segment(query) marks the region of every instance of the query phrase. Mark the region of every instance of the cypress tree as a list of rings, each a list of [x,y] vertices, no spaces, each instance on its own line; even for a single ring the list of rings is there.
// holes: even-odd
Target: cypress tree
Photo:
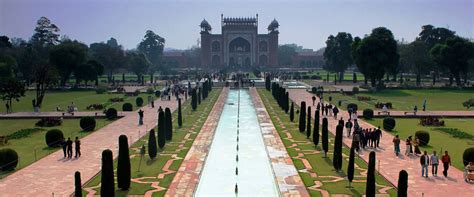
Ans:
[[[182,118],[181,103],[181,99],[178,99],[178,126],[181,127],[182,127]]]
[[[397,196],[400,197],[407,197],[408,181],[408,174],[405,170],[401,170],[399,173],[398,186],[398,191]]]
[[[165,114],[162,110],[159,114],[158,131],[158,145],[160,149],[163,149],[164,145],[165,147],[166,137],[165,118]]]
[[[197,97],[198,95],[197,99],[197,103],[200,105],[201,104],[202,92],[202,88],[199,88],[198,94]]]
[[[323,149],[325,153],[325,157],[327,157],[328,147],[328,121],[326,117],[323,118],[322,127],[322,143]]]
[[[79,171],[76,171],[75,174],[75,189],[74,196],[77,197],[82,197],[82,191],[81,176]]]
[[[313,131],[313,142],[315,146],[317,146],[319,142],[319,123],[320,121],[319,110],[316,110],[315,113],[315,119]]]
[[[375,171],[376,155],[374,151],[371,151],[369,155],[369,159],[367,175],[366,188],[366,196],[369,197],[375,197],[376,186],[375,185]]]
[[[342,165],[342,146],[343,130],[343,126],[339,124],[336,128],[336,133],[334,145],[333,164],[334,169],[337,171],[338,171],[341,169]]]
[[[355,152],[353,145],[350,150],[349,161],[347,169],[347,174],[349,182],[349,186],[350,186],[353,180],[354,176],[354,168]]]
[[[108,149],[107,149],[102,152],[102,159],[101,180],[101,188],[100,190],[101,196],[114,197],[115,195],[114,173],[113,168],[113,158],[112,151]]]
[[[353,83],[357,83],[357,76],[355,72],[353,72]]]
[[[294,120],[294,104],[295,103],[291,102],[290,115],[290,121],[293,122]]]
[[[197,89],[193,88],[191,94],[191,103],[193,111],[195,111],[197,107],[197,95],[196,90]]]
[[[270,91],[271,82],[270,77],[271,76],[267,75],[265,81],[265,86],[268,91]]]
[[[205,81],[202,88],[203,93],[202,94],[202,98],[204,101],[207,97],[207,81]]]
[[[157,147],[155,133],[154,129],[152,129],[149,131],[148,148],[148,152],[150,159],[154,159],[156,157],[157,153]]]
[[[300,132],[304,132],[306,127],[306,103],[303,101],[302,100],[300,107],[299,125],[299,130]]]
[[[311,106],[308,106],[307,119],[306,135],[306,136],[308,140],[311,135]]]
[[[288,113],[289,109],[289,93],[287,92],[286,91],[284,99],[285,113]]]
[[[172,124],[172,117],[170,109],[167,106],[165,109],[165,128],[166,140],[172,140],[173,131]]]
[[[119,138],[119,151],[117,167],[117,176],[118,188],[120,188],[123,190],[127,190],[130,188],[131,180],[131,167],[130,160],[128,143],[128,139],[126,135],[120,135]]]

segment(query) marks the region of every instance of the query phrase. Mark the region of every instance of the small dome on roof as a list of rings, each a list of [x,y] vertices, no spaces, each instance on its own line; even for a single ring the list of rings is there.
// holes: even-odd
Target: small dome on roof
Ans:
[[[210,28],[210,25],[204,18],[200,25],[201,27],[205,27],[209,26]]]
[[[269,24],[268,29],[269,30],[273,30],[279,27],[279,24],[277,20],[275,19]]]

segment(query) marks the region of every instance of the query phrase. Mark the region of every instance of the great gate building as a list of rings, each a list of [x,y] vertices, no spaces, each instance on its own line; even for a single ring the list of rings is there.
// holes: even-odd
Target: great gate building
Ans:
[[[201,66],[213,69],[223,68],[228,66],[235,67],[248,67],[257,66],[264,67],[268,66],[272,67],[277,66],[278,62],[277,58],[278,42],[278,30],[279,24],[275,19],[268,25],[268,34],[258,34],[258,13],[256,17],[242,18],[233,18],[221,16],[221,34],[211,34],[212,27],[205,19],[200,23],[201,31]]]

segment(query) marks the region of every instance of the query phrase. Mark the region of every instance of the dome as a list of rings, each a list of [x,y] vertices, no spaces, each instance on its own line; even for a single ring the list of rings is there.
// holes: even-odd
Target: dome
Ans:
[[[210,27],[210,25],[204,18],[200,25],[202,27]]]
[[[279,24],[277,20],[275,19],[269,24],[268,29],[269,30],[273,30],[279,27]]]

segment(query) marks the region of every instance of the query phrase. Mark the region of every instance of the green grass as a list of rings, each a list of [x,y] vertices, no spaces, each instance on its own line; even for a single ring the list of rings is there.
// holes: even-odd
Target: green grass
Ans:
[[[196,111],[192,111],[189,100],[182,105],[183,125],[180,129],[177,124],[177,111],[173,112],[173,140],[166,143],[164,150],[159,150],[156,160],[150,160],[147,154],[143,157],[139,173],[138,168],[140,161],[139,152],[139,148],[143,145],[147,146],[148,139],[148,135],[145,136],[131,146],[130,154],[136,156],[131,159],[132,179],[143,177],[153,177],[144,179],[141,181],[155,182],[159,182],[159,186],[165,188],[169,187],[176,173],[174,172],[165,176],[161,179],[156,177],[160,174],[164,172],[163,167],[169,161],[175,159],[170,167],[170,170],[177,171],[193,142],[207,118],[219,95],[220,95],[221,89],[215,89],[209,93],[209,97],[201,102]],[[132,181],[131,188],[127,191],[118,190],[116,185],[116,196],[137,195],[144,195],[146,191],[154,189],[151,185],[151,183],[140,184]],[[98,187],[94,190],[99,194],[100,192],[100,174],[93,178],[85,187]],[[164,196],[166,190],[153,193],[153,196]],[[187,134],[190,134],[187,141],[185,138]],[[183,146],[183,148],[178,150],[179,146]],[[115,160],[114,164],[115,168],[117,164]],[[88,193],[84,190],[84,196]],[[177,160],[175,156],[181,157]]]
[[[97,103],[105,104],[108,103],[110,98],[120,97],[124,97],[124,102],[110,103],[109,107],[113,107],[121,111],[122,109],[122,104],[125,102],[131,102],[135,109],[135,96],[124,96],[124,94],[110,94],[106,93],[102,94],[98,94],[94,91],[88,90],[82,90],[74,91],[70,91],[50,91],[46,92],[41,109],[41,111],[56,111],[56,107],[59,106],[65,111],[67,106],[74,102],[79,111],[89,111],[85,108],[89,105]],[[27,112],[33,112],[32,101],[35,97],[36,93],[35,91],[28,91],[25,93],[25,97],[20,98],[19,102],[14,101],[12,104],[14,112],[18,112],[22,111]],[[151,94],[142,93],[140,95],[144,100],[146,105],[147,97]],[[0,106],[0,112],[6,112],[5,104],[2,101],[2,106]]]
[[[345,188],[349,185],[347,180],[343,180],[335,182],[327,182],[336,178],[345,178],[348,160],[349,150],[348,146],[343,146],[343,152],[344,158],[342,170],[339,172],[334,171],[332,164],[332,155],[334,136],[330,132],[329,139],[330,142],[329,147],[328,158],[324,158],[324,152],[319,152],[321,144],[316,148],[314,146],[304,133],[300,133],[298,127],[298,116],[296,113],[294,122],[290,122],[289,115],[284,113],[273,98],[270,92],[264,89],[259,89],[258,91],[283,142],[297,169],[305,185],[312,196],[321,196],[322,194],[318,191],[313,190],[308,188],[315,185],[314,181],[321,181],[323,185],[319,189],[328,191],[331,195],[336,194],[345,194],[355,196],[360,196],[365,193],[365,185],[366,175],[362,172],[367,169],[367,164],[360,158],[356,156],[355,162],[356,166],[354,174],[354,181],[352,184],[353,188]],[[317,177],[311,177],[309,173],[301,171],[306,170],[304,165],[299,159],[295,158],[299,153],[303,153],[305,158],[308,160],[313,169],[309,171],[317,173]],[[377,184],[392,187],[387,181],[377,174],[376,179]],[[289,140],[286,131],[290,132],[292,137],[296,142],[297,146],[295,146],[301,150],[296,150],[295,147],[289,147],[296,143]],[[396,192],[394,188],[388,190],[388,194],[391,196],[395,196]],[[318,152],[310,152],[316,150]],[[332,176],[330,177],[323,177],[325,176]],[[377,187],[379,190],[381,187]]]
[[[329,81],[334,81],[334,78],[335,72],[332,72],[324,70],[318,70],[320,71],[316,71],[306,74],[309,76],[319,76],[322,78],[320,79],[326,80],[327,76],[327,73],[329,73]],[[344,72],[344,80],[352,81],[353,79],[353,72],[351,71],[346,71],[348,72]],[[359,81],[363,81],[364,79],[364,75],[361,74],[363,73],[357,72],[356,71],[357,80]]]
[[[458,169],[463,170],[464,168],[462,162],[462,154],[466,148],[474,146],[474,141],[469,139],[464,139],[453,137],[454,136],[441,131],[435,130],[438,128],[451,128],[459,130],[474,136],[474,127],[473,129],[474,122],[474,118],[464,119],[443,119],[445,122],[445,127],[425,127],[419,124],[419,119],[406,119],[396,118],[396,125],[395,129],[391,133],[394,135],[399,135],[401,139],[405,140],[408,136],[412,135],[414,136],[415,132],[419,130],[424,130],[430,132],[430,140],[427,146],[420,147],[421,151],[428,151],[431,155],[432,151],[436,151],[439,153],[442,149],[443,153],[445,150],[449,151],[452,160],[452,164]],[[382,119],[375,119],[366,121],[373,125],[378,126],[382,126]],[[402,152],[405,152],[404,146],[402,146]]]
[[[46,131],[54,128],[62,130],[65,138],[69,137],[73,138],[77,137],[81,138],[91,133],[91,132],[83,132],[79,125],[79,119],[65,119],[61,126],[51,127],[42,127],[46,130],[36,132],[27,137],[9,140],[8,145],[0,145],[0,149],[7,148],[11,148],[17,152],[20,160],[18,165],[17,170],[23,168],[55,151],[59,150],[59,148],[49,148],[45,142],[45,135]],[[36,127],[35,124],[38,120],[34,119],[24,119],[20,120],[17,119],[13,120],[0,120],[0,136],[5,136],[13,133],[17,130]],[[96,130],[111,122],[104,119],[96,119],[97,123]],[[0,179],[14,172],[15,171],[9,172],[0,172]]]
[[[340,99],[345,107],[349,103],[356,103],[360,111],[367,108],[374,109],[375,103],[380,102],[386,103],[387,102],[391,102],[393,106],[393,110],[402,111],[411,111],[416,104],[421,111],[423,102],[426,98],[427,103],[426,107],[428,111],[457,110],[468,110],[461,105],[464,101],[474,97],[474,90],[454,90],[432,89],[406,90],[401,90],[387,89],[382,91],[373,93],[360,93],[353,96],[349,96],[338,93],[325,93],[324,96],[326,102],[331,95],[333,104],[337,104]],[[367,96],[373,99],[369,101],[358,101],[356,96]]]

